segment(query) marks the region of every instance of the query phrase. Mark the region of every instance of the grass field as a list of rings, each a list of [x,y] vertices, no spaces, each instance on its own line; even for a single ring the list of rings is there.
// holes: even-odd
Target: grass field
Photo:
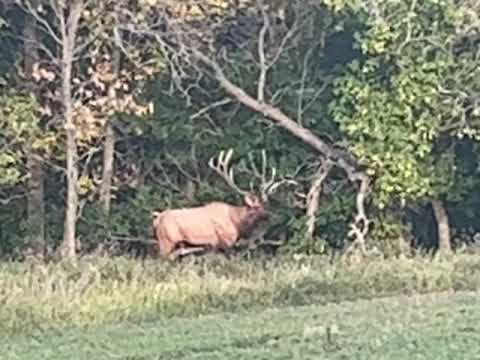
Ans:
[[[0,263],[0,359],[124,359],[401,359],[480,359],[480,257],[476,254],[459,254],[445,257],[376,258],[354,261],[338,259],[332,262],[328,257],[286,257],[246,259],[207,256],[174,263],[151,260],[141,262],[126,258],[83,258],[73,262],[45,263],[40,262]]]
[[[122,322],[83,329],[38,332],[28,335],[17,335],[1,339],[5,343],[0,357],[5,360],[22,359],[89,359],[138,359],[363,359],[430,359],[435,360],[458,359],[467,360],[480,358],[480,294],[473,292],[459,292],[395,297],[333,304],[278,308],[255,312],[221,313],[190,318],[175,317],[168,320],[148,322]]]

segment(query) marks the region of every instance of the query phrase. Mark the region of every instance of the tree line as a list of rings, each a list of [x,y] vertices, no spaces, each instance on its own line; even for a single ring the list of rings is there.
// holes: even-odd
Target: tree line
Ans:
[[[281,251],[318,253],[330,249],[397,254],[422,246],[447,251],[477,243],[479,190],[478,171],[480,102],[479,89],[480,2],[473,0],[317,0],[183,0],[4,0],[0,6],[0,34],[3,50],[0,54],[0,256],[7,257],[43,256],[53,252],[65,257],[106,248],[122,240],[150,239],[152,210],[198,205],[218,198],[232,203],[240,201],[207,164],[210,159],[226,149],[234,149],[234,167],[238,182],[245,188],[255,188],[273,173],[290,184],[277,191],[269,203],[274,215],[259,237],[274,240]]]

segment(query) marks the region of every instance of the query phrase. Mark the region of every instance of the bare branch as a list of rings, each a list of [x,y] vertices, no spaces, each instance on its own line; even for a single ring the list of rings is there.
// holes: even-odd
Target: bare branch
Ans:
[[[214,75],[224,89],[238,101],[253,110],[262,114],[290,132],[308,144],[312,146],[327,158],[338,159],[342,168],[348,168],[351,173],[356,172],[354,167],[348,163],[343,159],[339,158],[340,156],[332,147],[323,141],[308,129],[300,126],[286,115],[280,110],[266,103],[261,103],[249,95],[242,89],[227,79],[219,65],[215,62],[199,51],[194,49],[193,52],[198,59],[214,71]]]
[[[155,166],[161,173],[163,177],[163,181],[158,178],[160,177],[156,176],[152,180],[157,183],[163,187],[166,187],[178,193],[179,193],[183,192],[181,190],[170,178],[167,171],[160,161],[155,161]]]
[[[312,242],[315,228],[316,215],[319,205],[319,200],[323,184],[325,180],[328,176],[334,164],[330,160],[326,160],[317,170],[307,195],[306,200],[307,230],[307,234]]]
[[[265,37],[268,30],[270,26],[270,20],[262,0],[257,0],[258,7],[259,7],[262,13],[263,19],[263,24],[259,34],[258,47],[259,58],[260,66],[260,72],[258,81],[257,92],[257,100],[262,103],[264,102],[264,98],[266,78],[268,70],[268,66],[266,62],[265,49]]]
[[[165,155],[174,165],[181,174],[186,178],[191,181],[196,183],[200,183],[201,181],[202,180],[195,176],[190,174],[180,163],[173,155],[167,152]]]
[[[24,198],[28,195],[25,193],[21,193],[23,194],[18,194],[12,195],[7,198],[0,198],[0,205],[4,206],[9,204],[11,202],[20,199]]]
[[[61,7],[58,3],[58,1],[54,0],[49,0],[49,3],[50,7],[55,14],[57,21],[59,21],[61,16],[62,15],[60,15],[62,11]]]
[[[278,60],[285,49],[288,41],[291,39],[300,28],[300,24],[299,26],[298,21],[297,19],[295,22],[288,31],[282,39],[282,40],[275,54],[272,59],[268,64],[268,68],[272,67]]]
[[[29,43],[33,45],[36,49],[44,53],[48,58],[50,62],[56,66],[59,66],[58,57],[53,54],[53,53],[45,44],[38,41],[33,41],[24,37],[25,36],[18,36],[19,40],[20,38],[25,43]]]
[[[214,164],[214,157],[211,158],[208,163],[211,168],[224,179],[227,184],[234,190],[241,195],[245,195],[249,192],[241,189],[235,184],[233,168],[229,168],[231,158],[233,154],[233,149],[230,149],[226,152],[222,150],[219,155],[217,161],[217,165]]]
[[[369,189],[369,183],[368,179],[360,179],[360,188],[357,194],[356,201],[357,213],[355,217],[354,222],[350,224],[350,230],[348,234],[349,237],[353,237],[354,239],[349,249],[347,249],[347,253],[351,252],[351,251],[357,247],[359,247],[362,253],[362,254],[366,254],[366,236],[369,230],[369,226],[371,222],[367,217],[364,205],[365,203],[365,199],[368,193]]]
[[[48,21],[44,17],[40,15],[37,9],[35,9],[31,1],[32,0],[21,1],[23,0],[15,0],[16,4],[23,10],[34,17],[37,22],[42,25],[42,30],[45,30],[50,37],[59,45],[62,46],[63,43],[61,38],[58,36],[57,32],[53,29]],[[53,10],[57,7],[52,7],[52,11]]]
[[[400,55],[405,47],[407,45],[410,43],[412,35],[412,22],[415,19],[411,16],[414,12],[417,2],[417,0],[413,0],[410,7],[410,11],[406,20],[407,24],[407,32],[405,40],[400,44],[397,50],[397,55]]]
[[[63,167],[56,164],[49,160],[48,159],[47,157],[43,157],[36,154],[31,154],[33,155],[29,155],[34,157],[36,161],[38,161],[42,163],[46,166],[49,167],[62,174],[62,176],[66,175],[66,169]]]
[[[99,147],[91,147],[87,152],[77,159],[77,164],[85,158],[85,162],[83,168],[81,177],[82,176],[87,176],[88,171],[88,167],[94,155],[103,150]]]
[[[324,92],[331,83],[331,79],[329,78],[327,78],[323,84],[317,89],[316,90],[314,94],[311,98],[310,100],[303,108],[302,114],[309,109],[315,104],[318,99]]]
[[[227,104],[232,103],[232,100],[228,98],[224,98],[224,99],[214,102],[203,108],[194,114],[190,116],[190,120],[193,120],[203,115],[211,110],[222,106]]]
[[[319,97],[325,90],[330,83],[330,81],[325,81],[320,88],[316,89],[314,94],[308,103],[304,106],[305,85],[307,81],[308,77],[308,66],[311,56],[316,49],[319,43],[323,43],[324,39],[321,39],[315,44],[309,48],[303,60],[303,66],[298,99],[297,104],[297,122],[302,125],[303,116],[304,112],[308,110],[318,99]]]

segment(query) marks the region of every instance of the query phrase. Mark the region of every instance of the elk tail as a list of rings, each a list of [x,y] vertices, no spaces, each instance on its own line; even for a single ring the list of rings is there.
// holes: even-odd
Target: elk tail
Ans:
[[[162,211],[153,211],[151,215],[152,216],[152,220],[153,219],[157,218],[161,213],[162,215]]]
[[[156,211],[152,211],[151,215],[152,223],[152,235],[155,240],[156,238],[156,225],[158,220],[162,213],[163,212],[158,210]]]

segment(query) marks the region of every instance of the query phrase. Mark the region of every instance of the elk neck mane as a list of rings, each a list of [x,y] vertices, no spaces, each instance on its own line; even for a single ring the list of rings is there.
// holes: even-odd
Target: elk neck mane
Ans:
[[[244,206],[232,206],[232,211],[230,211],[230,216],[231,220],[236,226],[239,232],[239,236],[245,238],[249,237],[256,226],[265,216],[265,213],[261,212],[256,212],[251,210]]]

